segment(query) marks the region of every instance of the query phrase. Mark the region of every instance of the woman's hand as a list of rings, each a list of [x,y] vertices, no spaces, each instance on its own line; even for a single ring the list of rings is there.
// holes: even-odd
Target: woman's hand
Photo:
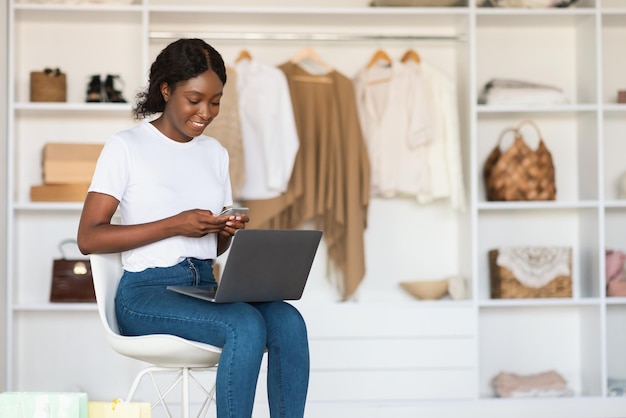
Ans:
[[[235,234],[237,230],[241,229],[245,229],[245,223],[249,222],[249,218],[247,214],[241,215],[221,215],[217,217],[225,219],[225,225],[221,232],[220,230],[220,235],[227,237],[231,237]]]

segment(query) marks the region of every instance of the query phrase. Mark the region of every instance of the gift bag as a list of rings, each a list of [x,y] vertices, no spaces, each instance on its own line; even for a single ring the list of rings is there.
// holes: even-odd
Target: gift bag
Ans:
[[[151,418],[151,410],[150,403],[144,402],[137,402],[125,403],[120,400],[116,400],[112,402],[100,402],[90,401],[88,404],[89,418]]]
[[[536,124],[530,120],[523,120],[515,127],[509,127],[502,131],[498,139],[498,143],[488,157],[483,167],[483,176],[486,188],[486,193],[488,201],[527,201],[556,200],[555,170],[551,154],[544,142],[540,131]],[[539,141],[537,148],[533,150],[529,147],[521,134],[521,129],[526,125],[532,126],[536,131]],[[514,143],[504,151],[502,147],[502,139],[509,133],[514,133]]]
[[[66,102],[66,74],[57,69],[46,68],[42,71],[34,71],[30,73],[30,100],[33,102]]]
[[[63,240],[59,245],[59,250],[62,255],[62,259],[56,259],[53,261],[52,278],[52,283],[50,297],[50,302],[95,302],[96,300],[90,263],[89,259],[67,259],[64,249],[66,245],[76,245],[76,240]]]
[[[0,394],[0,417],[5,418],[88,418],[88,399],[86,393],[57,392],[5,392]]]

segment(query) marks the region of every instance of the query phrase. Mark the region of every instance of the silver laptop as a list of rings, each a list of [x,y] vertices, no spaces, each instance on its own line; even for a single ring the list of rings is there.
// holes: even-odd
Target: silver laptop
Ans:
[[[259,302],[283,300],[296,300],[301,298],[313,262],[323,233],[317,230],[286,230],[244,229],[236,232],[233,238],[227,259],[218,286],[168,286],[167,289],[183,294],[217,303],[238,302]]]

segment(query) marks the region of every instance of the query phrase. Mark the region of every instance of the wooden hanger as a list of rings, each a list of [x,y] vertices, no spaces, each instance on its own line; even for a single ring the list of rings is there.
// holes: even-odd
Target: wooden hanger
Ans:
[[[373,55],[370,60],[366,66],[367,69],[369,69],[375,65],[380,61],[384,61],[386,64],[391,65],[393,61],[392,60],[388,54],[383,50],[382,49],[378,49]]]
[[[315,63],[319,65],[329,72],[334,70],[332,67],[322,60],[314,49],[310,47],[305,47],[298,52],[291,60],[291,63],[298,64],[304,61],[310,61]]]
[[[239,62],[245,59],[246,60],[251,60],[252,58],[252,57],[248,50],[244,49],[242,49],[236,59],[235,62]]]
[[[419,64],[421,62],[421,58],[418,53],[414,50],[412,49],[408,49],[404,54],[401,59],[401,62],[405,63],[408,61],[414,61],[414,62]]]

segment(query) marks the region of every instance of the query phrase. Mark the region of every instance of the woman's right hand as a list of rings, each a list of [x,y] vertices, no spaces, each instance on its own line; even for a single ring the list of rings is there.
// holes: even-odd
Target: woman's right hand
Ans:
[[[179,235],[190,237],[201,237],[213,233],[218,233],[225,228],[228,217],[215,215],[210,210],[195,209],[185,211],[176,216],[180,229]]]

